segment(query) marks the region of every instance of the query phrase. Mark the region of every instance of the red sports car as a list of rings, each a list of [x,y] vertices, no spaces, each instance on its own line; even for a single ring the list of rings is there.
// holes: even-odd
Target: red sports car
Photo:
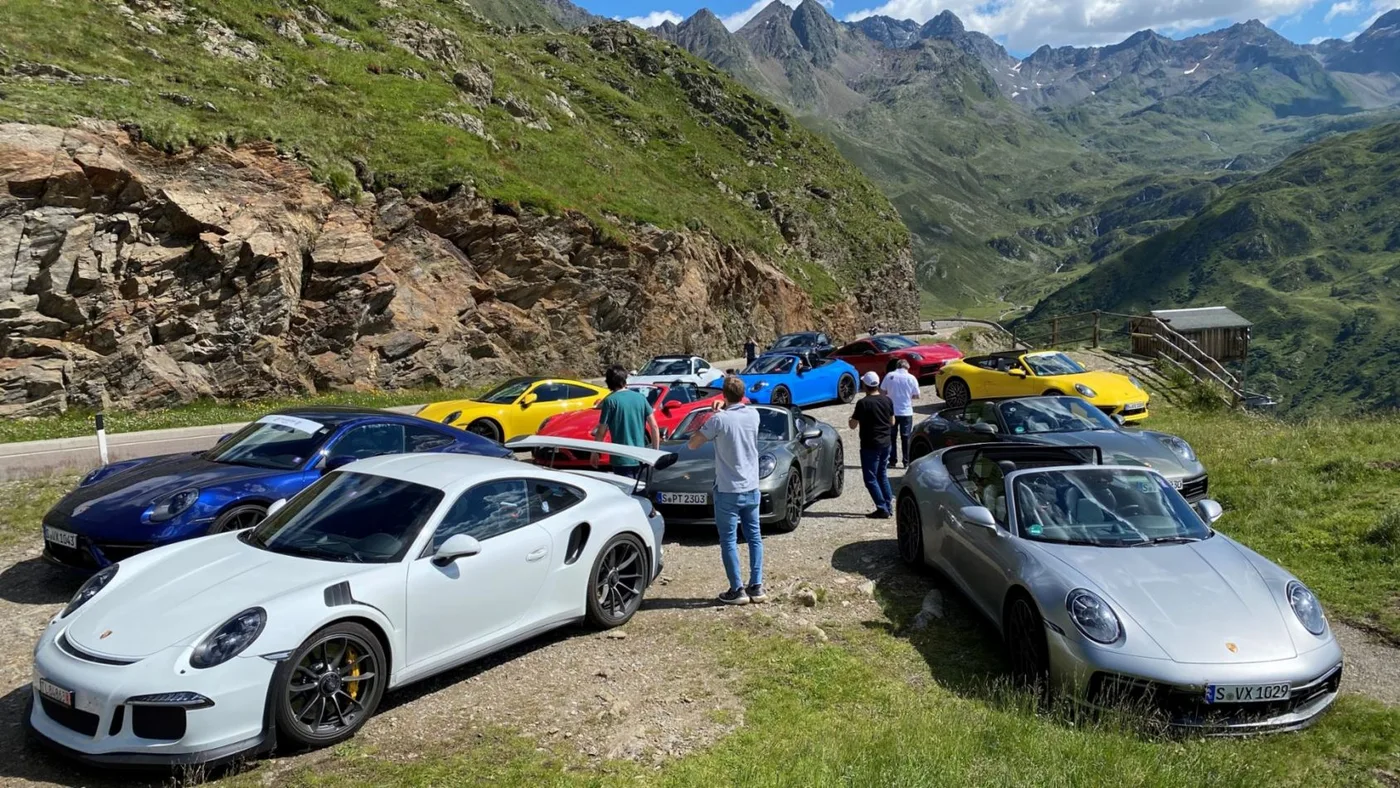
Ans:
[[[945,364],[962,358],[963,354],[955,347],[947,343],[921,344],[905,336],[896,334],[879,334],[854,341],[832,352],[831,357],[843,360],[855,367],[861,375],[868,371],[873,371],[883,378],[893,360],[900,359],[908,360],[911,374],[923,382],[931,382],[936,374]]]
[[[722,391],[718,388],[696,386],[690,383],[677,382],[664,384],[631,385],[627,387],[644,395],[652,406],[659,427],[668,434],[685,416],[697,409],[711,407],[715,401],[722,399]],[[600,412],[596,406],[592,409],[564,413],[550,417],[541,426],[537,435],[546,436],[592,439],[592,430],[599,424]],[[564,449],[539,449],[534,452],[534,459],[537,464],[563,468],[591,467],[591,457],[587,454],[576,454]],[[610,458],[606,455],[599,455],[599,468],[606,468]]]

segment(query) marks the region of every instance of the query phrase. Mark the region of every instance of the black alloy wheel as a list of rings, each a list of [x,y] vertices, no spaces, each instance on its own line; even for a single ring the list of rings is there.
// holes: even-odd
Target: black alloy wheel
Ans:
[[[770,398],[771,404],[782,406],[787,406],[791,404],[791,395],[788,389],[784,386],[779,386],[774,389]]]
[[[803,482],[801,471],[795,467],[790,470],[785,488],[784,517],[774,525],[774,530],[785,533],[793,531],[799,526],[805,506],[805,500]]]
[[[374,712],[383,693],[386,677],[382,645],[366,627],[350,622],[337,622],[315,633],[288,661],[278,674],[283,676],[281,698],[276,711],[278,734],[304,747],[323,747],[343,741],[353,735]]]
[[[244,504],[235,506],[223,512],[209,529],[209,534],[215,534],[246,529],[255,526],[267,516],[267,510],[262,506],[254,504]]]
[[[944,384],[943,397],[946,403],[951,407],[965,407],[971,400],[970,389],[966,383],[960,379],[955,378]]]
[[[626,623],[640,607],[648,583],[647,562],[644,545],[633,534],[620,534],[608,542],[601,550],[591,573],[587,609],[589,620],[600,628],[611,628]]]
[[[909,567],[920,568],[924,567],[922,520],[917,502],[912,495],[906,494],[898,500],[896,510],[896,524],[898,552],[902,561]]]
[[[1008,653],[1013,677],[1022,684],[1043,693],[1048,689],[1049,663],[1048,650],[1043,619],[1031,600],[1023,595],[1018,595],[1009,603],[1005,628]]]
[[[848,404],[853,401],[856,395],[856,386],[854,378],[849,375],[842,375],[838,383],[838,399],[843,404]]]
[[[845,481],[844,450],[842,442],[838,439],[834,452],[832,469],[831,484],[825,497],[833,499],[838,498],[843,494]]]
[[[482,418],[474,421],[468,426],[467,431],[472,433],[499,443],[503,442],[502,428],[493,421],[489,419]]]

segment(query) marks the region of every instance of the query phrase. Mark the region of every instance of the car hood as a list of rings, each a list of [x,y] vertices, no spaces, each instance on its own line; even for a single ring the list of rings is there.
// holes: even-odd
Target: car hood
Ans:
[[[1087,579],[1119,615],[1132,619],[1172,660],[1181,663],[1241,663],[1288,659],[1297,655],[1284,614],[1291,615],[1279,591],[1272,590],[1239,547],[1218,533],[1202,542],[1137,548],[1109,548],[1035,543],[1037,547]]]
[[[1188,463],[1149,433],[1118,430],[1096,430],[1092,431],[1011,435],[1016,440],[1046,445],[1069,446],[1096,445],[1102,450],[1104,465],[1134,465],[1145,463],[1169,479],[1180,479],[1196,476],[1204,471],[1198,463]]]
[[[911,352],[919,354],[926,360],[947,361],[961,359],[963,354],[955,347],[943,344],[935,345],[918,345],[907,348],[903,348],[897,352],[907,353]]]
[[[300,471],[262,468],[211,462],[202,453],[161,456],[130,464],[90,484],[76,488],[65,496],[53,507],[53,511],[64,516],[79,527],[85,519],[107,521],[136,519],[155,501],[174,492],[192,487],[204,490],[221,486],[272,478]]]
[[[1149,397],[1147,393],[1133,384],[1129,378],[1122,374],[1104,371],[1092,370],[1081,373],[1033,378],[1047,384],[1047,388],[1053,383],[1067,394],[1074,394],[1073,388],[1074,384],[1082,384],[1092,389],[1096,395],[1092,401],[1110,401],[1116,403],[1120,401],[1148,401]]]
[[[386,565],[319,561],[272,553],[244,544],[236,532],[197,539],[158,549],[132,565],[126,577],[121,571],[130,564],[123,562],[114,583],[79,609],[66,628],[67,637],[80,648],[95,655],[121,659],[138,659],[176,645],[191,645],[208,631],[249,607],[267,606],[269,602],[301,588],[327,586]]]
[[[591,438],[590,432],[600,423],[600,411],[596,409],[564,412],[549,418],[546,426],[539,431],[539,435],[562,437]]]
[[[440,423],[445,423],[444,418],[455,411],[461,414],[450,423],[464,425],[477,417],[497,414],[509,406],[488,403],[471,400],[450,400],[427,405],[416,414],[421,418]]]
[[[647,490],[651,491],[708,491],[714,484],[714,442],[708,442],[693,451],[683,441],[669,441],[662,444],[662,450],[676,453],[678,458],[676,462],[664,469],[654,471]],[[759,454],[783,451],[787,441],[759,441],[757,445]]]

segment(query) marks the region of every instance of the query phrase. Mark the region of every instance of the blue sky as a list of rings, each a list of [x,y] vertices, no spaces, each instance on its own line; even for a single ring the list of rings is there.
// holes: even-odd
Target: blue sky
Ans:
[[[1005,44],[1012,53],[1022,57],[1041,45],[1098,45],[1119,41],[1139,29],[1150,28],[1174,37],[1182,37],[1257,17],[1284,36],[1304,44],[1330,37],[1351,38],[1383,12],[1400,5],[1400,0],[821,0],[836,18],[852,20],[875,13],[924,21],[947,8],[957,14],[970,29],[983,31]],[[648,27],[668,18],[675,22],[707,6],[735,30],[770,0],[582,0],[581,5],[599,15],[626,19]],[[801,0],[782,0],[794,6]]]

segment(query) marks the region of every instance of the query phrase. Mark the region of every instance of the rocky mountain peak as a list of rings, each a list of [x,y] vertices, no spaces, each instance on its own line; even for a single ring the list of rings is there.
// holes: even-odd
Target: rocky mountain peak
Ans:
[[[774,0],[734,34],[743,40],[757,57],[770,57],[784,61],[798,56],[805,49],[792,28],[793,9],[778,0]]]
[[[882,15],[875,15],[863,19],[852,24],[851,27],[885,48],[903,48],[917,39],[920,25],[911,19],[898,20]]]
[[[967,32],[963,23],[951,10],[944,10],[924,24],[920,30],[920,38],[937,37],[951,37]]]
[[[840,25],[817,0],[804,0],[791,16],[791,26],[803,48],[811,54],[813,63],[821,68],[827,66],[834,62],[840,48],[841,36],[845,32]]]
[[[1400,28],[1400,9],[1396,9],[1387,12],[1377,19],[1377,20],[1367,32],[1396,28]]]
[[[746,23],[736,32],[755,31],[773,24],[789,25],[794,12],[792,8],[779,0],[774,0]]]

